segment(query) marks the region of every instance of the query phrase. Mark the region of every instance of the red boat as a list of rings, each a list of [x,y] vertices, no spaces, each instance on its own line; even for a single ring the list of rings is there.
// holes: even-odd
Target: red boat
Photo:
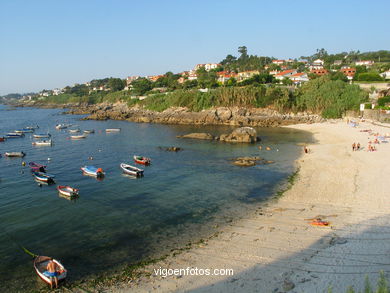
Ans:
[[[5,138],[4,137],[0,137],[0,142],[4,142],[5,140]]]
[[[135,162],[139,164],[147,165],[151,164],[151,159],[146,157],[140,156],[133,155],[135,156],[133,157]]]

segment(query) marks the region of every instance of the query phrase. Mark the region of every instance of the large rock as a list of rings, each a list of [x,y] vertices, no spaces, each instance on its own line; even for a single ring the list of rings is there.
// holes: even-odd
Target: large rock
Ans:
[[[214,138],[214,136],[209,133],[192,133],[184,135],[180,136],[176,136],[179,138],[185,138],[196,139],[209,140],[213,140]]]
[[[222,121],[226,121],[229,120],[232,116],[232,112],[229,108],[221,107],[216,109],[215,115]]]
[[[257,135],[257,133],[255,129],[251,127],[242,127],[235,129],[232,133],[228,134],[224,134],[220,135],[219,140],[222,141],[229,142],[248,143],[252,143],[257,141],[258,140]]]

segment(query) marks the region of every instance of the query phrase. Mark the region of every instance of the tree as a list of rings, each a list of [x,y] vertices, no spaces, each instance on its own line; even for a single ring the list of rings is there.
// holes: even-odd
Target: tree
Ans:
[[[236,57],[229,54],[230,55],[225,56],[227,57],[221,61],[220,64],[225,65],[230,64],[236,61],[237,59]]]
[[[136,80],[134,80],[131,84],[131,85],[133,89],[133,93],[137,95],[143,95],[148,91],[150,91],[153,87],[153,85],[151,81],[145,78],[140,78]]]
[[[248,58],[247,49],[247,47],[245,46],[241,46],[239,47],[238,48],[238,52],[242,55],[240,55],[239,59],[244,60]]]
[[[364,73],[360,73],[358,76],[357,80],[360,81],[384,81],[384,78],[379,75],[378,73],[374,72],[368,72]]]
[[[125,85],[125,81],[119,78],[110,78],[108,81],[108,86],[111,90],[112,91],[119,91],[124,89]]]
[[[218,86],[217,81],[216,83],[217,77],[216,73],[212,71],[208,72],[207,72],[203,66],[196,71],[198,84],[201,88],[212,88]]]
[[[331,72],[329,76],[330,78],[330,80],[340,80],[346,82],[348,82],[348,80],[347,76],[343,73],[339,71],[335,72]]]

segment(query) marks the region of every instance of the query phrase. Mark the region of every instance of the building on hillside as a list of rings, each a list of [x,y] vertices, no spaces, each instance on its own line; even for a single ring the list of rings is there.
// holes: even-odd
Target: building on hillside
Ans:
[[[310,71],[311,70],[323,69],[324,63],[324,61],[320,59],[316,59],[318,60],[314,60],[309,67]]]
[[[285,60],[272,60],[272,63],[277,65],[281,65],[286,62],[285,61]]]
[[[197,80],[197,74],[195,72],[191,72],[188,76],[188,80]]]
[[[188,76],[190,73],[190,71],[184,71],[178,74],[181,75],[183,77],[188,77]]]
[[[129,76],[126,78],[126,82],[128,86],[135,80],[139,79],[141,77],[139,76]]]
[[[286,78],[290,78],[292,75],[297,74],[297,70],[293,69],[289,69],[291,70],[286,70],[278,73],[273,76],[278,80],[282,80]]]
[[[355,62],[355,65],[358,66],[364,66],[369,67],[373,65],[374,63],[374,61],[370,60],[363,60]]]
[[[239,72],[237,75],[237,80],[240,81],[251,78],[252,77],[255,75],[259,75],[257,74],[261,73],[257,70],[251,70],[247,71]]]
[[[293,59],[289,59],[284,61],[287,63],[293,63],[296,61]]]
[[[274,76],[280,72],[279,70],[273,70],[269,71],[269,74]]]
[[[307,74],[303,72],[301,72],[293,74],[288,77],[289,78],[296,84],[298,84],[309,81],[308,75]]]
[[[342,62],[344,61],[340,60],[335,60],[333,63],[333,65],[338,66],[342,65]]]
[[[187,79],[183,76],[182,76],[176,81],[180,84],[183,84],[186,80]]]
[[[354,77],[356,73],[356,68],[345,67],[340,70],[343,74],[347,76],[348,80],[353,80]]]
[[[379,74],[385,79],[390,79],[390,70],[388,70],[382,73]]]
[[[227,71],[220,71],[222,72],[217,72],[217,81],[222,83],[223,84],[229,80],[229,79],[236,78],[238,74]]]
[[[201,68],[205,68],[206,71],[210,71],[210,70],[218,68],[218,67],[222,65],[221,64],[215,63],[209,63],[205,64],[198,64],[194,67],[194,71],[196,71]]]
[[[325,75],[329,73],[328,70],[321,68],[323,69],[313,69],[309,72],[320,76],[321,76]]]
[[[146,78],[151,81],[154,82],[155,82],[160,78],[165,76],[163,75],[154,75],[152,76],[147,76]]]
[[[56,88],[52,91],[54,96],[55,94],[56,96],[64,93],[65,92],[61,89]]]

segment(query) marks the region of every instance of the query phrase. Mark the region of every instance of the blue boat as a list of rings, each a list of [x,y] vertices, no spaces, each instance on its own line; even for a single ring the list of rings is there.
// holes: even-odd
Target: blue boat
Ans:
[[[19,133],[11,132],[12,133],[8,133],[4,136],[7,138],[19,138],[24,137],[24,134],[23,133]]]
[[[54,182],[54,177],[56,176],[48,174],[41,172],[33,172],[33,174],[36,180],[48,183],[50,183]]]
[[[25,128],[18,130],[15,130],[16,133],[33,133],[34,131],[34,129],[30,129]]]
[[[87,175],[92,176],[101,177],[105,175],[102,168],[97,168],[94,166],[85,166],[80,169]]]

